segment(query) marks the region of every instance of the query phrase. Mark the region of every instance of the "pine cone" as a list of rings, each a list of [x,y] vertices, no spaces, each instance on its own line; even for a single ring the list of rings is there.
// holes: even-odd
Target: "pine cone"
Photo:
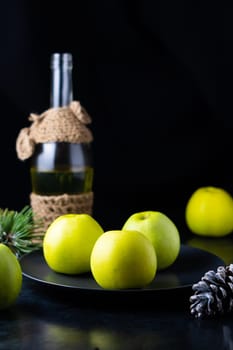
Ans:
[[[224,314],[229,313],[233,311],[233,264],[226,266],[221,266],[217,268],[217,272],[210,270],[202,277],[200,281],[192,286],[194,293],[190,298],[190,308],[191,314],[198,318],[211,317]]]

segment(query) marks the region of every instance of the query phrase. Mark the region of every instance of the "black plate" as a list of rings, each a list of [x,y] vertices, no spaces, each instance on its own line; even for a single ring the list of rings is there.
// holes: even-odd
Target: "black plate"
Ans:
[[[190,288],[195,282],[199,281],[204,274],[209,270],[216,270],[217,267],[224,264],[222,260],[216,256],[208,252],[195,248],[184,245],[181,245],[181,251],[175,263],[170,267],[163,271],[158,271],[152,283],[145,288],[139,289],[107,290],[102,288],[96,283],[91,274],[85,274],[72,276],[53,272],[46,263],[41,250],[23,256],[20,261],[23,273],[23,275],[38,282],[52,286],[56,286],[60,288],[67,288],[90,294],[104,294],[113,295],[126,294],[135,295],[142,294],[147,295],[152,293],[154,294],[163,291],[168,291],[186,288]]]

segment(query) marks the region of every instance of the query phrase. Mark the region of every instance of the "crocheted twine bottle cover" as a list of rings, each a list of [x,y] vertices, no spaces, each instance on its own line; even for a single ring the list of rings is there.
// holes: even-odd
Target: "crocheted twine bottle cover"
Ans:
[[[21,129],[16,141],[16,149],[17,155],[20,160],[25,160],[31,157],[33,155],[36,143],[57,142],[82,143],[90,143],[93,139],[92,133],[85,125],[91,123],[91,118],[78,101],[72,101],[68,107],[50,108],[40,115],[32,114],[28,118],[32,122],[31,126]],[[62,214],[71,213],[83,213],[92,214],[93,200],[93,192],[91,192],[80,194],[65,194],[50,196],[39,195],[33,192],[30,195],[31,206],[35,215],[38,219],[42,219],[45,230],[54,219]]]

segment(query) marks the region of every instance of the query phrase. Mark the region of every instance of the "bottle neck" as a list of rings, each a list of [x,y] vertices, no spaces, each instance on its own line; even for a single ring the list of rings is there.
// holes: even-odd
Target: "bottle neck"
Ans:
[[[68,106],[73,99],[72,73],[73,64],[72,63],[72,55],[69,53],[64,53],[62,54],[58,53],[54,53],[51,57],[51,85],[50,106],[51,108]]]

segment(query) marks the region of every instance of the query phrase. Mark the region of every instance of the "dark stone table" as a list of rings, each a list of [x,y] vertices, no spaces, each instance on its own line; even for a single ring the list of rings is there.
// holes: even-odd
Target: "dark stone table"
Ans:
[[[225,316],[220,318],[199,320],[192,317],[189,311],[189,304],[188,300],[190,293],[189,289],[177,294],[173,292],[172,297],[166,297],[158,302],[139,300],[129,303],[122,303],[118,300],[96,300],[88,295],[84,297],[75,291],[45,285],[24,276],[22,291],[17,301],[11,308],[0,313],[0,349],[38,349],[57,349],[109,350],[124,349],[128,350],[173,349],[190,349],[233,350],[233,316]]]

